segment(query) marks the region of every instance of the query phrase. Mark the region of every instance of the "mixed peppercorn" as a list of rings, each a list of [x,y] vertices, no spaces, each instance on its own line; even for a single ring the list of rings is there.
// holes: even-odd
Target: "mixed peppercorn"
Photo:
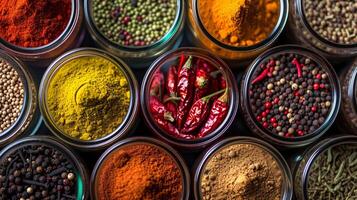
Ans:
[[[265,60],[255,71],[250,85],[249,96],[251,108],[258,123],[270,132],[277,135],[287,137],[297,137],[306,135],[312,133],[316,130],[325,122],[326,118],[330,111],[332,103],[332,87],[328,73],[324,68],[307,56],[294,53],[280,53]]]
[[[66,199],[76,199],[77,188],[76,181],[76,176],[74,172],[74,167],[71,161],[61,152],[51,147],[43,145],[27,145],[13,151],[7,156],[2,158],[0,165],[0,199],[18,199],[22,200],[29,199],[57,199],[61,200]]]
[[[150,88],[150,101],[149,99],[151,113],[157,125],[167,133],[175,137],[183,139],[193,139],[202,138],[213,132],[224,120],[228,112],[229,94],[229,89],[227,86],[226,78],[223,71],[217,68],[204,59],[191,56],[186,56],[182,54],[174,65],[171,65],[166,72],[159,70],[153,76]]]

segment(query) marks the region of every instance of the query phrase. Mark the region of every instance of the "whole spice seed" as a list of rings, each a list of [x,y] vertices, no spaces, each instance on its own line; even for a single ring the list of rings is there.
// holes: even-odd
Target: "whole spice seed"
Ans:
[[[357,146],[352,144],[345,144],[343,145],[334,146],[329,148],[318,156],[312,165],[309,173],[308,178],[307,190],[309,199],[321,199],[321,197],[325,197],[327,199],[346,199],[351,200],[357,198],[357,184],[356,186],[357,178]]]
[[[23,106],[24,100],[24,88],[23,83],[17,71],[6,61],[0,58],[0,134],[5,131],[9,128],[15,123],[19,116],[21,112]]]
[[[306,18],[309,24],[319,35],[328,40],[335,43],[342,44],[357,44],[357,2],[352,0],[321,0],[317,1],[313,0],[304,0],[303,3]]]
[[[23,200],[28,199],[77,199],[77,177],[76,170],[71,160],[68,159],[67,156],[60,151],[50,146],[39,144],[31,145],[22,146],[1,159],[0,168],[0,199],[19,199]]]
[[[0,8],[0,37],[8,42],[21,47],[38,47],[46,45],[58,38],[64,31],[69,21],[71,14],[72,0],[38,0],[34,1],[30,0],[2,0]]]
[[[97,197],[100,200],[105,200],[120,199],[125,200],[148,199],[154,199],[177,200],[181,199],[183,194],[183,177],[177,164],[169,154],[160,148],[153,145],[141,143],[142,144],[130,144],[122,147],[109,154],[101,165],[97,173],[96,179]]]
[[[130,103],[131,93],[128,81],[126,77],[121,70],[119,66],[104,58],[96,56],[84,56],[69,61],[63,64],[53,76],[49,84],[47,94],[47,103],[50,114],[54,123],[62,129],[69,136],[83,140],[93,140],[98,139],[110,134],[122,124],[127,114]]]
[[[258,146],[251,144],[233,144],[228,146],[223,147],[210,156],[202,171],[200,182],[201,191],[203,200],[211,200],[220,199],[233,200],[260,199],[279,200],[281,199],[282,177],[282,170],[274,157],[265,150]]]
[[[198,9],[200,18],[204,26],[210,35],[211,35],[216,39],[225,44],[233,46],[251,46],[264,40],[269,37],[277,23],[280,14],[279,1],[277,0],[198,0]]]
[[[177,12],[177,0],[159,0],[155,1],[147,0],[119,0],[115,1],[103,0],[93,0],[92,2],[94,22],[101,33],[111,41],[123,46],[147,46],[152,44],[164,37],[168,33],[169,29],[173,26],[175,17]]]
[[[254,116],[259,124],[273,134],[286,137],[297,137],[312,133],[320,127],[325,121],[331,109],[332,101],[332,87],[328,72],[321,66],[310,58],[303,55],[292,53],[282,53],[274,55],[270,58],[265,60],[256,70],[252,78],[253,80],[249,88],[249,99]]]
[[[149,101],[151,114],[156,124],[168,134],[181,139],[190,139],[203,138],[217,129],[227,116],[229,99],[226,78],[222,70],[212,66],[209,62],[204,59],[191,56],[186,56],[182,53],[177,60],[177,64],[169,66],[168,70],[163,70],[166,75],[159,69],[153,76],[150,87],[150,99]],[[161,101],[159,91],[165,92]]]

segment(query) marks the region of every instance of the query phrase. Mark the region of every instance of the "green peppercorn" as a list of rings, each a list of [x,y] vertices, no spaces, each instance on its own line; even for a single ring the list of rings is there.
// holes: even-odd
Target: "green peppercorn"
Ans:
[[[107,0],[92,0],[93,18],[95,24],[99,31],[105,35],[109,40],[120,45],[129,46],[145,46],[153,44],[165,36],[170,28],[173,26],[174,20],[177,13],[177,0],[159,0],[155,1],[145,0],[137,0],[136,2],[132,2],[132,0],[117,0],[113,1]]]

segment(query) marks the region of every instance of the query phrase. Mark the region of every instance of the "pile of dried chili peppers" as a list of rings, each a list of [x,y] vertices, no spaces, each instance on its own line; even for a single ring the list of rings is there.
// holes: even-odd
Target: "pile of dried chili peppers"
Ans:
[[[150,101],[149,99],[151,113],[156,124],[165,132],[177,138],[186,139],[193,139],[202,138],[208,135],[218,128],[220,124],[224,121],[228,112],[229,102],[229,89],[227,86],[226,78],[223,71],[213,66],[207,61],[201,58],[197,58],[192,56],[185,56],[183,53],[179,58],[176,64],[170,66],[167,71],[156,71],[153,77],[150,88]]]

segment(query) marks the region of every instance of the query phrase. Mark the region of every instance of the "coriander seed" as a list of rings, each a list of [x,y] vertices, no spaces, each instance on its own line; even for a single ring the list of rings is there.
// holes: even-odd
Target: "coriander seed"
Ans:
[[[14,124],[18,118],[21,112],[23,106],[24,98],[24,88],[23,83],[18,73],[6,60],[0,59],[0,133],[4,132]]]
[[[357,43],[357,2],[349,0],[303,0],[303,4],[305,12],[305,16],[308,22],[312,29],[325,39],[338,44],[348,45]]]

